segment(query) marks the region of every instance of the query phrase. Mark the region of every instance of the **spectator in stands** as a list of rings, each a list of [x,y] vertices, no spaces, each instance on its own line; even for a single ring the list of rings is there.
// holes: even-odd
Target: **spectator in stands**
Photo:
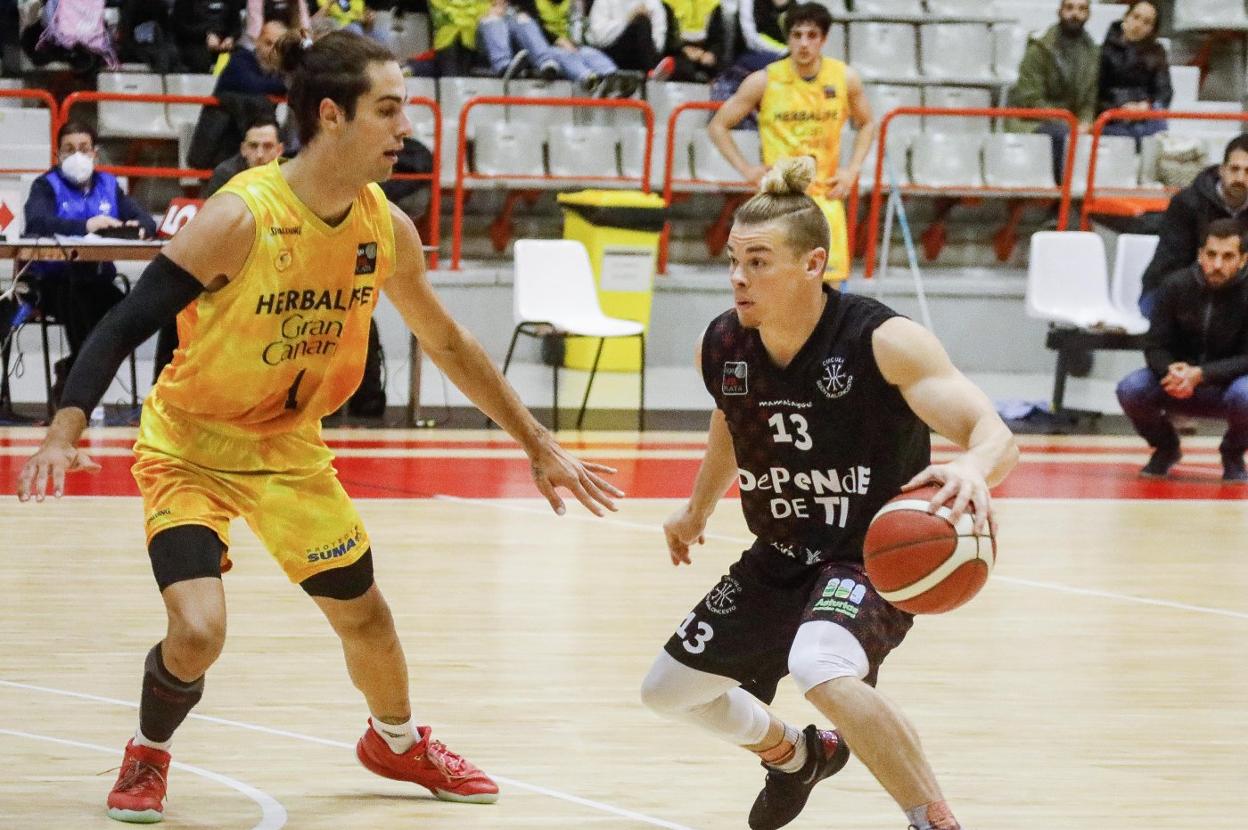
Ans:
[[[393,51],[393,38],[389,30],[378,25],[374,10],[368,6],[364,0],[317,0],[319,8],[312,18],[312,31],[319,35],[329,31],[344,30],[366,36],[380,43]]]
[[[1185,270],[1196,261],[1201,240],[1210,224],[1217,220],[1228,218],[1238,221],[1242,230],[1248,231],[1248,134],[1241,134],[1227,144],[1221,166],[1215,165],[1203,170],[1188,187],[1173,196],[1161,220],[1158,245],[1152,260],[1142,276],[1142,291],[1139,305],[1142,313],[1149,316],[1158,291],[1170,274]]]
[[[1180,440],[1171,420],[1174,415],[1226,418],[1228,427],[1220,446],[1224,482],[1248,482],[1243,453],[1248,449],[1248,313],[1248,273],[1244,272],[1248,259],[1242,226],[1230,218],[1212,221],[1201,235],[1198,262],[1166,279],[1152,313],[1145,354],[1147,366],[1123,378],[1116,390],[1120,404],[1136,430],[1153,449],[1152,457],[1139,473],[1144,477],[1164,478],[1181,457]]]
[[[278,158],[283,153],[283,144],[280,138],[277,121],[270,117],[260,117],[249,126],[239,147],[239,152],[217,166],[202,193],[203,198],[209,198],[237,174],[245,170],[268,163]]]
[[[1155,37],[1159,27],[1158,8],[1149,0],[1136,0],[1128,6],[1123,19],[1112,24],[1102,45],[1098,86],[1098,112],[1118,108],[1137,110],[1168,109],[1172,96],[1168,60],[1164,48]],[[1132,136],[1136,139],[1138,151],[1142,137],[1166,130],[1165,120],[1142,120],[1138,121],[1112,121],[1105,126],[1104,134]]]
[[[20,75],[20,61],[18,56],[19,44],[20,21],[17,0],[0,0],[0,75]]]
[[[1019,69],[1019,77],[1009,96],[1009,105],[1013,107],[1066,109],[1072,112],[1083,126],[1090,125],[1095,116],[1098,90],[1097,81],[1100,64],[1099,49],[1084,29],[1090,14],[1089,0],[1062,0],[1058,12],[1059,22],[1037,38],[1030,38]],[[1061,182],[1068,125],[1065,121],[1037,121],[1022,119],[1009,119],[1007,129],[1018,132],[1040,132],[1050,135],[1053,146],[1053,167],[1055,180]]]
[[[58,130],[58,166],[33,181],[25,209],[25,235],[31,237],[61,235],[79,236],[124,226],[136,227],[140,236],[153,237],[157,229],[153,218],[123,192],[113,175],[95,170],[97,136],[86,124],[69,121]],[[52,390],[58,400],[61,386],[81,346],[92,329],[123,296],[114,283],[117,271],[112,263],[32,263],[26,277],[37,293],[39,309],[64,325],[71,354],[56,364],[57,382]]]
[[[720,3],[715,0],[663,0],[672,12],[668,22],[675,21],[675,29],[679,39],[679,47],[673,56],[675,61],[673,80],[685,82],[707,83],[721,71],[729,49],[728,30]]]
[[[291,29],[311,31],[311,18],[305,0],[246,0],[246,20],[244,30],[244,45],[253,47],[260,36],[263,24],[270,21],[278,21]]]
[[[783,14],[794,5],[795,0],[743,0],[740,5],[738,16],[739,36],[744,47],[734,63],[748,72],[755,71],[784,56],[787,50],[781,19]]]
[[[183,70],[172,18],[173,0],[121,0],[120,6],[118,38],[120,60],[145,63],[156,73],[175,73]]]
[[[471,74],[473,68],[479,61],[476,40],[478,22],[486,16],[491,6],[491,0],[429,0],[429,8],[433,33],[436,69],[440,76],[465,76]]]
[[[509,78],[515,76],[519,68],[526,63],[544,80],[553,81],[561,75],[560,63],[556,59],[554,49],[535,19],[528,11],[503,0],[492,0],[487,12],[478,23],[477,34],[491,71],[500,77]],[[572,1],[565,0],[565,5]]]
[[[221,55],[230,53],[241,33],[241,0],[174,0],[172,20],[173,34],[184,69],[192,73],[209,73]]]
[[[674,26],[672,11],[660,0],[596,0],[589,11],[585,41],[607,54],[620,69],[647,72],[652,80],[665,80],[671,77],[677,65],[672,55],[679,48],[679,38]]]

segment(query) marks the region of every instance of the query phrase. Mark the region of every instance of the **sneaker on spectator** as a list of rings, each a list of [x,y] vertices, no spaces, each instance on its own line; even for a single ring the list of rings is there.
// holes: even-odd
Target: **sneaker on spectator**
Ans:
[[[1181,450],[1177,447],[1171,448],[1159,448],[1154,451],[1148,462],[1140,471],[1139,475],[1144,478],[1166,478],[1170,470],[1181,458]]]
[[[558,64],[555,61],[551,60],[542,64],[538,69],[537,75],[539,79],[547,83],[553,82],[561,77],[561,71]]]
[[[528,57],[528,51],[524,49],[520,49],[514,55],[500,76],[504,82],[518,78],[524,67]]]
[[[1223,471],[1222,481],[1229,483],[1248,483],[1248,468],[1246,468],[1242,452],[1230,454],[1224,452],[1222,455]]]
[[[656,66],[650,70],[647,76],[649,80],[661,82],[670,79],[675,72],[676,66],[675,59],[669,55],[660,60]]]
[[[644,80],[642,73],[630,70],[619,70],[611,76],[614,88],[611,97],[623,99],[630,98],[638,92]]]

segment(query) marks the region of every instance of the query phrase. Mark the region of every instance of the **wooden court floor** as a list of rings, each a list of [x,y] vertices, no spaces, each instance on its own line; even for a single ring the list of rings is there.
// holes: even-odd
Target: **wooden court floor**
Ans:
[[[231,626],[224,656],[209,674],[204,700],[176,737],[167,828],[425,829],[740,828],[763,775],[749,755],[652,716],[637,701],[637,687],[657,649],[749,540],[735,500],[724,501],[693,567],[675,571],[668,562],[659,527],[697,468],[698,435],[591,438],[580,444],[584,454],[619,460],[625,487],[645,494],[602,521],[572,507],[562,519],[524,493],[522,479],[499,491],[516,452],[498,437],[356,433],[339,439],[345,477],[422,462],[425,480],[407,482],[418,497],[359,498],[375,547],[378,578],[396,614],[410,664],[415,710],[439,737],[499,778],[504,796],[495,806],[449,805],[365,772],[352,755],[367,712],[344,672],[336,641],[313,605],[283,577],[243,524],[234,526],[234,570],[225,577]],[[1029,439],[1015,489],[1002,488],[999,568],[980,598],[951,615],[923,619],[885,665],[880,684],[914,719],[954,808],[968,830],[1228,830],[1242,827],[1248,806],[1248,491],[1218,485],[1213,442],[1193,441],[1179,482],[1136,494],[1134,472],[1147,455],[1127,439]],[[132,495],[77,495],[35,506],[12,499],[11,476],[35,439],[21,430],[0,434],[1,518],[6,548],[0,646],[0,830],[118,828],[102,811],[122,745],[134,728],[142,656],[163,631],[163,614],[142,547],[140,504]],[[794,828],[903,829],[904,819],[861,766],[855,762],[819,788]],[[775,708],[798,725],[818,716],[785,682]],[[100,456],[124,465],[126,432],[96,438]],[[1071,499],[1071,476],[1101,483]],[[650,478],[670,468],[662,483],[634,479],[639,458]]]

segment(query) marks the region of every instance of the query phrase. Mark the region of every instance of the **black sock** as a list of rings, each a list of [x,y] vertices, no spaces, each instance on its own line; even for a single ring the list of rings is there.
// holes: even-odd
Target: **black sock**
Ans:
[[[169,741],[175,731],[203,695],[204,677],[189,683],[183,682],[172,675],[163,662],[161,643],[157,643],[149,652],[146,659],[140,706],[140,730],[143,736],[151,741],[163,743]]]

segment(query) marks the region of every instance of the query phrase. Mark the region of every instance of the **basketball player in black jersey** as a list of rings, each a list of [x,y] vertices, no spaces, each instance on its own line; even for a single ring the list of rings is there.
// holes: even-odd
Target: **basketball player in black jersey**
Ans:
[[[980,533],[994,524],[988,489],[1003,479],[1017,461],[1017,444],[985,395],[958,372],[932,333],[874,300],[830,291],[821,284],[828,242],[828,226],[816,203],[805,194],[814,166],[805,158],[781,160],[764,180],[761,191],[738,210],[728,243],[735,308],[711,322],[697,352],[703,379],[716,402],[705,455],[690,500],[664,524],[672,564],[690,563],[689,546],[702,542],[706,520],[734,480],[739,481],[743,511],[756,542],[680,624],[643,681],[642,701],[665,717],[688,721],[759,755],[768,773],[748,819],[752,829],[780,828],[798,816],[815,784],[840,770],[852,750],[902,808],[915,830],[959,830],[907,718],[874,688],[880,664],[911,628],[913,618],[884,601],[873,589],[863,572],[862,543],[872,516],[897,492],[933,482],[942,485],[931,506],[949,505],[954,522],[969,508]],[[795,729],[766,708],[786,672],[838,730]],[[949,464],[930,464],[929,427],[966,450]]]

